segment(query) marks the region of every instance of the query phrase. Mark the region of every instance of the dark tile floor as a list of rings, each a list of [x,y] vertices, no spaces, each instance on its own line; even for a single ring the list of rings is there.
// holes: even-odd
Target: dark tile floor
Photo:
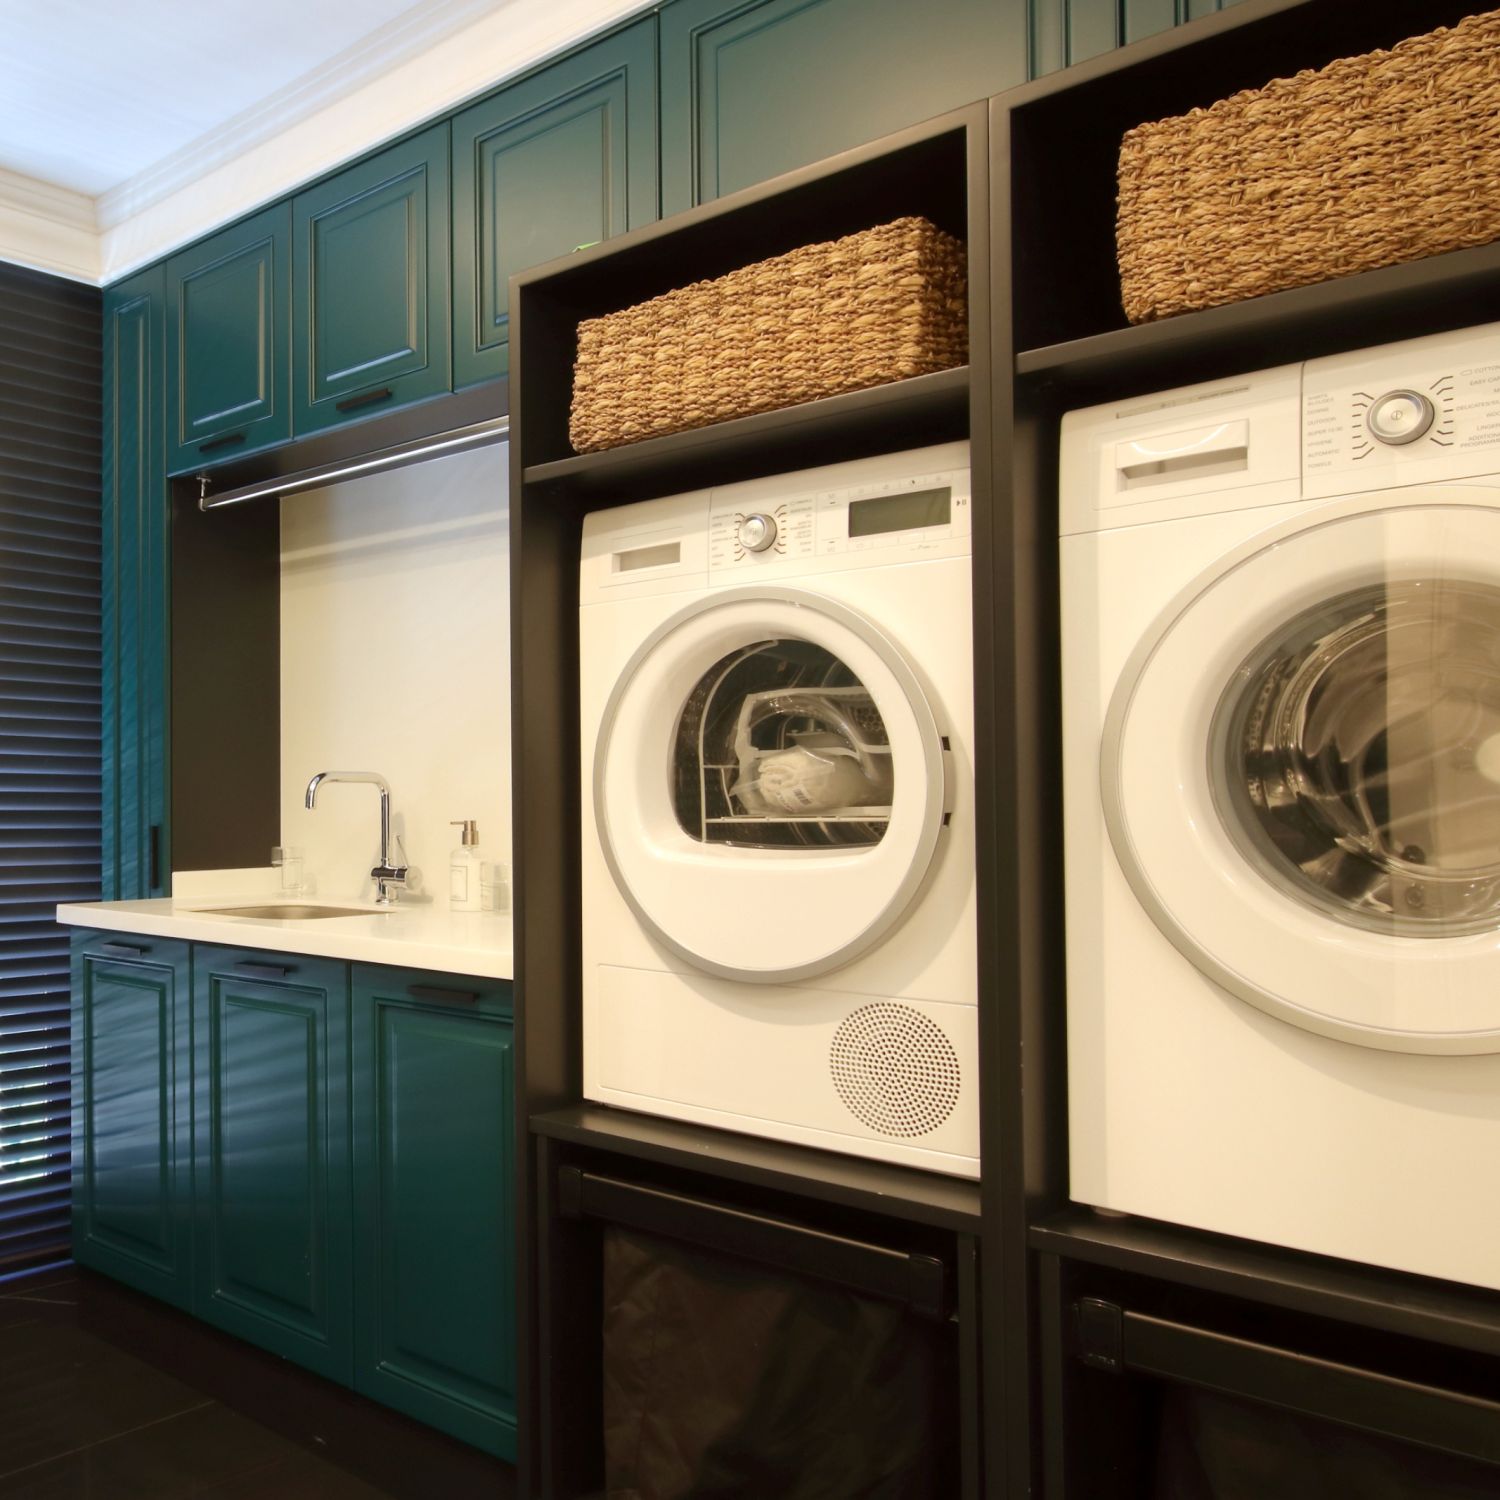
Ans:
[[[405,1500],[483,1495],[498,1500],[513,1494],[509,1467],[428,1430],[91,1274],[65,1270],[0,1284],[0,1500]]]

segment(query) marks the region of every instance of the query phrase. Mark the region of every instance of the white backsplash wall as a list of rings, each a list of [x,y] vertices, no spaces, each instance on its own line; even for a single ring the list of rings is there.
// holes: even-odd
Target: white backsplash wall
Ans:
[[[323,784],[314,812],[303,808],[307,780],[322,770],[378,771],[392,787],[393,830],[402,833],[409,862],[423,873],[423,891],[447,905],[449,854],[461,835],[449,820],[477,818],[484,856],[511,861],[507,447],[500,444],[281,500],[281,840],[306,850],[306,869],[319,895],[374,897],[368,873],[379,851],[378,792],[372,785]]]

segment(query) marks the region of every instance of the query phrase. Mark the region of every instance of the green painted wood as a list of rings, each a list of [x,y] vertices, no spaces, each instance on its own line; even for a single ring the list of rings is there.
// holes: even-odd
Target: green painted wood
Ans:
[[[658,215],[656,120],[656,19],[649,17],[503,89],[453,119],[454,378],[456,387],[508,374],[508,279],[517,271],[654,220]]]
[[[164,456],[164,346],[165,270],[159,265],[106,289],[104,296],[104,433],[102,475],[101,641],[102,793],[102,894],[105,899],[132,899],[165,894],[170,871],[167,782],[169,519]],[[158,831],[159,859],[154,882],[151,857],[153,828]]]
[[[139,958],[120,958],[99,952],[100,944],[122,940],[111,933],[80,932],[74,935],[72,958],[73,1255],[76,1261],[187,1310],[192,1304],[192,1219],[190,987],[188,945],[154,938],[124,940],[143,950]]]
[[[346,1385],[352,1381],[351,1239],[347,1099],[348,1057],[348,966],[331,960],[193,945],[195,1203],[197,1230],[194,1312],[208,1321]],[[284,965],[285,978],[247,977],[236,969],[241,963]]]
[[[516,1454],[514,1261],[515,1191],[511,986],[505,983],[355,964],[352,983],[353,1151],[355,1193],[356,1389],[507,1460]],[[413,993],[412,985],[443,991],[448,1001]]]
[[[1172,28],[1188,19],[1186,0],[1123,0],[1123,11],[1121,31],[1124,42],[1129,43]]]
[[[290,363],[291,208],[282,202],[203,240],[167,261],[167,352],[168,472],[192,472],[224,458],[237,457],[291,438]]]
[[[1037,77],[1183,23],[1228,8],[1239,0],[1027,0],[1030,42],[1030,73]]]
[[[674,0],[660,10],[662,173],[663,213],[672,214],[1023,82],[1027,71],[1026,13],[1021,5],[987,0],[930,0],[919,6],[904,0]]]
[[[297,436],[319,431],[450,390],[450,250],[449,125],[447,120],[296,195],[293,201],[293,428]]]

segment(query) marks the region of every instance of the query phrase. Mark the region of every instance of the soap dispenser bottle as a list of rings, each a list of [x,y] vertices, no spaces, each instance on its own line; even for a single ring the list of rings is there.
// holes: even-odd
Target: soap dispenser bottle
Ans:
[[[481,882],[482,858],[478,842],[477,824],[475,820],[454,821],[454,825],[462,829],[461,844],[450,853],[450,909],[459,912],[478,912],[484,908]]]

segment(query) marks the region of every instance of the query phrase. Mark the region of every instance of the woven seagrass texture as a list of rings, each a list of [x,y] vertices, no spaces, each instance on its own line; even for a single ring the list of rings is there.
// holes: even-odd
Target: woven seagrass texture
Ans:
[[[1231,96],[1205,109],[1136,127],[1124,136],[1120,152],[1117,242],[1124,310],[1134,324],[1492,241],[1500,236],[1500,10],[1402,42],[1392,49],[1346,59]]]
[[[967,359],[965,247],[921,217],[906,217],[837,240],[814,244],[579,324],[570,425],[570,441],[581,454],[962,365]]]

